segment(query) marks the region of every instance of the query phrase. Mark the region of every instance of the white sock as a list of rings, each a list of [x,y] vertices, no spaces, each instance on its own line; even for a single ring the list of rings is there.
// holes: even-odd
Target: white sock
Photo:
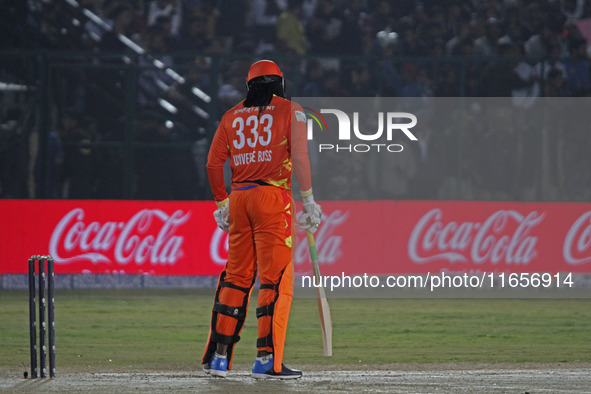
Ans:
[[[221,355],[217,353],[217,350],[214,355],[215,358],[221,358],[226,359],[227,357],[227,355]]]
[[[269,355],[258,357],[256,357],[256,360],[260,361],[262,364],[266,364],[268,362],[273,358],[273,354],[267,354]]]

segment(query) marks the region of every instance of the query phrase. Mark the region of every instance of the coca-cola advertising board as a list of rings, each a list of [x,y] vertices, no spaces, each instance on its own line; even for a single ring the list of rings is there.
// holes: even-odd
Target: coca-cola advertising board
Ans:
[[[447,271],[560,272],[591,272],[591,204],[575,203],[537,203],[434,201],[322,201],[324,221],[315,235],[322,274],[327,275],[354,274],[390,275]],[[26,273],[26,261],[32,254],[50,254],[56,261],[55,273],[137,274],[160,275],[216,275],[223,269],[227,256],[227,234],[216,228],[212,215],[215,205],[210,202],[31,200],[1,200],[2,223],[0,229],[0,273]],[[305,233],[299,231],[294,256],[296,273],[308,275],[311,271]]]

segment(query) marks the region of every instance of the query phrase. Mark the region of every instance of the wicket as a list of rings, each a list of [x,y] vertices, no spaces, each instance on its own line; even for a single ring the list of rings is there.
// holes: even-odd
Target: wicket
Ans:
[[[51,378],[55,378],[55,331],[54,308],[54,261],[51,256],[46,255],[44,256],[35,255],[30,257],[28,261],[29,307],[30,350],[31,368],[31,378],[38,378],[37,359],[37,341],[36,304],[35,300],[36,286],[35,263],[38,260],[38,281],[39,303],[39,338],[40,360],[40,377],[43,378],[47,377],[46,363],[47,353],[47,348],[45,343],[46,333],[46,328],[48,328],[49,366],[49,374]],[[48,320],[46,325],[45,316],[46,306],[48,311]],[[47,298],[50,303],[46,304],[45,291],[47,286]],[[45,263],[47,263],[47,278],[45,271]]]

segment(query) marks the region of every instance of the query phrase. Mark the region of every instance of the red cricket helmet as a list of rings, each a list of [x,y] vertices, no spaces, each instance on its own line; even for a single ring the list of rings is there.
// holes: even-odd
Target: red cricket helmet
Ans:
[[[261,60],[252,64],[249,70],[246,80],[248,82],[255,78],[268,75],[273,75],[278,76],[282,78],[283,74],[279,68],[277,64],[272,61],[268,60]]]

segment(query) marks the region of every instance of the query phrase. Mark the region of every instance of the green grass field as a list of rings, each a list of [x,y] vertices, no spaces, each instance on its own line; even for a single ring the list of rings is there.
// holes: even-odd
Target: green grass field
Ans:
[[[547,363],[591,362],[591,299],[330,299],[333,321],[333,357],[323,357],[319,318],[316,299],[296,299],[293,303],[286,348],[286,364],[343,365],[409,363],[487,363],[526,362]],[[150,367],[198,366],[208,332],[213,290],[100,290],[84,291],[56,290],[56,331],[57,367],[92,367],[127,366]],[[28,297],[26,291],[0,291],[0,367],[29,366]],[[253,302],[240,342],[236,347],[234,363],[251,364],[255,353],[256,325]]]

